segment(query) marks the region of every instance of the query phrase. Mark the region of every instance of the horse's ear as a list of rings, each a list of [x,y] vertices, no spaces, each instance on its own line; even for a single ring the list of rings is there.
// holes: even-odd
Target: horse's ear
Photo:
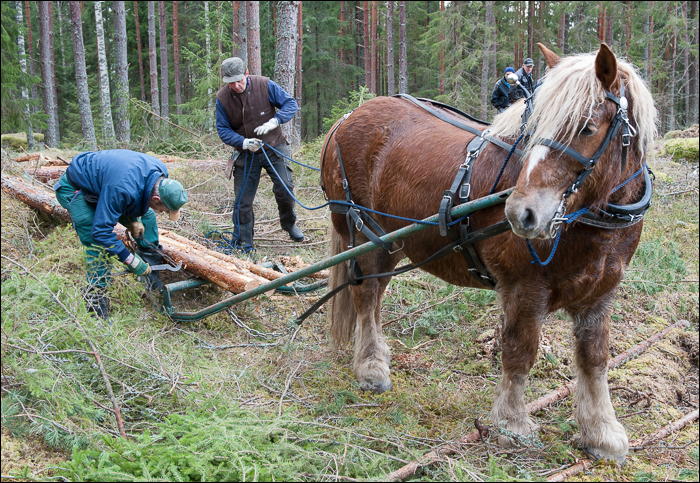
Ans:
[[[556,54],[541,43],[537,43],[537,44],[543,55],[545,59],[547,66],[551,69],[560,62],[561,58]]]
[[[604,43],[601,43],[601,46],[595,60],[595,70],[597,78],[601,81],[604,89],[609,90],[617,78],[618,71],[617,68],[617,62],[615,56],[608,46]]]

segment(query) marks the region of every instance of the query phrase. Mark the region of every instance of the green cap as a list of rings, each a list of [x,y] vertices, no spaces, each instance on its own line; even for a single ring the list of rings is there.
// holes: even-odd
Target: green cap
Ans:
[[[159,190],[160,198],[170,211],[170,217],[171,221],[178,221],[180,214],[180,209],[188,200],[187,192],[182,185],[182,184],[177,181],[166,178],[160,181]]]

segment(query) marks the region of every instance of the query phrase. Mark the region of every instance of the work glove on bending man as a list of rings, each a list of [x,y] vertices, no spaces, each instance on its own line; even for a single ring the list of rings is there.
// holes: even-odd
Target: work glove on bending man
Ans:
[[[135,274],[136,276],[140,276],[147,275],[151,273],[151,269],[150,265],[143,260],[140,256],[136,254],[131,254],[125,261],[128,271]]]
[[[261,145],[262,141],[256,138],[251,138],[249,139],[245,139],[243,143],[243,150],[247,150],[253,153],[254,153],[260,150]]]
[[[273,130],[279,126],[279,121],[274,117],[269,120],[260,126],[254,129],[255,134],[263,136]]]
[[[131,223],[129,229],[133,237],[133,238],[137,239],[142,238],[144,234],[145,228],[143,224],[140,220],[140,218],[137,218],[136,220]]]

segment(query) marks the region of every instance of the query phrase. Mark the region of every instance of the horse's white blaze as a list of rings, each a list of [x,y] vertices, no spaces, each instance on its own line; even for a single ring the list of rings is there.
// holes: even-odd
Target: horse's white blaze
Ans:
[[[531,173],[540,161],[546,158],[549,153],[550,149],[549,147],[540,145],[533,148],[528,161],[528,166],[526,172],[526,183],[529,183],[529,178]]]

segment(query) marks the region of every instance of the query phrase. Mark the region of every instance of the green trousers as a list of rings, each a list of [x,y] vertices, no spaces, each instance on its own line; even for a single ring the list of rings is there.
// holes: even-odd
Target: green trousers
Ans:
[[[86,201],[83,192],[78,190],[69,183],[65,173],[54,187],[57,200],[70,214],[73,225],[86,252],[87,276],[88,285],[102,288],[106,287],[110,273],[110,265],[106,248],[94,243],[91,233],[95,212],[95,206]],[[158,229],[154,210],[150,208],[139,220],[123,216],[118,221],[128,229],[133,221],[139,221],[144,225],[144,237],[135,240],[139,248],[149,250],[153,246],[159,246]]]

